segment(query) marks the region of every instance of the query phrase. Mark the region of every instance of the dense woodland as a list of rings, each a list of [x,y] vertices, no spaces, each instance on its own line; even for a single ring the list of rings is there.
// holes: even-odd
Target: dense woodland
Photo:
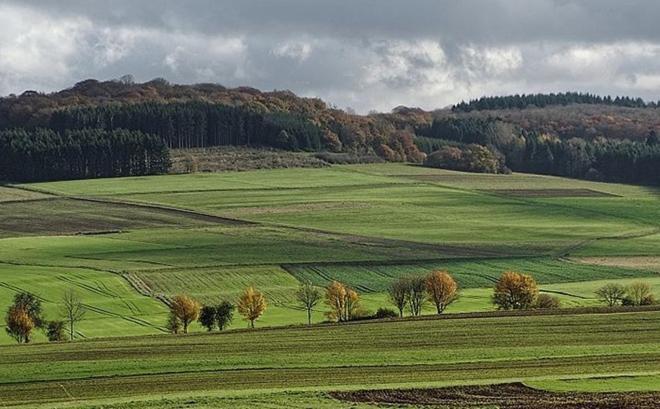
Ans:
[[[0,131],[0,177],[6,180],[19,181],[37,181],[154,174],[165,172],[169,166],[169,152],[161,139],[156,136],[140,132],[117,129],[108,131],[98,129],[70,130],[59,133],[49,129],[38,128],[30,130],[19,129]]]
[[[161,78],[137,85],[130,78],[101,82],[90,79],[77,84],[73,88],[50,94],[29,91],[19,96],[0,97],[0,130],[3,130],[4,179],[73,178],[164,172],[165,159],[139,161],[130,158],[131,165],[106,165],[118,159],[111,157],[107,150],[86,148],[84,155],[101,155],[97,160],[87,157],[86,161],[104,163],[96,167],[81,162],[66,141],[77,138],[86,141],[81,146],[91,146],[100,142],[91,142],[99,138],[109,137],[112,152],[126,151],[141,143],[150,146],[144,152],[158,158],[169,148],[226,146],[272,147],[289,151],[330,152],[367,160],[375,156],[389,161],[425,162],[430,165],[479,172],[506,172],[512,170],[600,180],[660,185],[660,149],[657,134],[660,130],[658,104],[627,97],[602,97],[583,93],[516,95],[507,97],[487,97],[457,105],[450,110],[427,112],[417,108],[397,107],[392,112],[355,115],[327,105],[317,98],[301,98],[288,91],[261,92],[247,87],[230,89],[215,84],[171,85]],[[30,170],[10,170],[20,156],[16,148],[21,142],[31,146],[23,154],[28,158],[20,167],[37,167]],[[49,140],[46,146],[58,146],[56,155],[53,150],[39,148],[44,142],[24,142]],[[71,156],[72,164],[67,168],[59,158]],[[135,135],[121,138],[116,135]],[[47,172],[49,166],[56,171]]]
[[[620,182],[651,184],[660,184],[660,139],[655,131],[650,131],[643,142],[602,138],[587,140],[580,138],[563,139],[559,137],[535,132],[528,132],[496,118],[461,117],[435,119],[430,126],[421,132],[424,137],[420,144],[421,147],[429,146],[434,150],[439,149],[445,156],[435,155],[434,165],[459,170],[467,170],[494,173],[507,172],[503,167],[492,165],[499,152],[503,156],[506,167],[516,171]],[[466,159],[453,165],[447,157],[455,156],[458,148],[463,150],[475,144],[485,146],[496,154],[482,156],[482,161],[476,161],[473,156],[462,156]],[[433,141],[439,142],[434,146]],[[441,157],[444,161],[438,162]]]

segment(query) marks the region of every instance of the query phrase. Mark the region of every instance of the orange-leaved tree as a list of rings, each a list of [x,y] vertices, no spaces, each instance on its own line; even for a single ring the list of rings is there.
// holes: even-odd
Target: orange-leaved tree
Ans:
[[[426,278],[426,289],[430,299],[436,304],[437,313],[440,314],[453,302],[458,298],[458,285],[448,272],[444,271],[436,271],[429,274]]]
[[[266,300],[263,294],[259,291],[250,286],[243,293],[239,298],[237,305],[238,312],[247,320],[250,322],[250,327],[254,329],[254,322],[262,315],[266,308]]]
[[[359,294],[354,290],[340,282],[336,281],[333,281],[326,287],[325,302],[329,309],[326,315],[329,319],[340,322],[351,320],[359,310]]]
[[[495,305],[500,309],[508,310],[511,309],[527,309],[533,306],[539,294],[539,290],[536,282],[531,276],[511,271],[503,273],[496,283],[492,300]]]
[[[13,306],[9,308],[6,317],[6,332],[19,343],[30,343],[32,330],[35,328],[35,324],[27,310],[19,306]]]
[[[183,328],[183,333],[187,333],[189,324],[196,320],[199,316],[201,306],[199,302],[192,298],[186,295],[177,295],[172,300],[170,306],[170,311],[172,316],[178,319]]]

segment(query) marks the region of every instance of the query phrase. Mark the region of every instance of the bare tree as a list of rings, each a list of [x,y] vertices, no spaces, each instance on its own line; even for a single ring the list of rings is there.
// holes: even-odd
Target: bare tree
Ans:
[[[67,289],[64,294],[62,300],[62,307],[65,318],[68,323],[70,340],[74,340],[75,324],[81,321],[85,314],[86,310],[81,300],[77,294],[73,289]]]
[[[614,283],[608,283],[598,289],[595,293],[599,299],[610,307],[612,307],[622,302],[626,294],[626,290],[624,286]]]
[[[392,282],[388,288],[388,294],[391,302],[395,305],[399,312],[399,316],[403,318],[403,312],[405,308],[408,303],[410,294],[410,280],[406,278],[400,278],[398,281]]]
[[[318,303],[322,297],[321,293],[317,287],[313,286],[311,282],[307,281],[307,282],[302,283],[296,293],[296,298],[302,305],[306,309],[307,313],[308,321],[308,325],[311,325],[311,316],[312,310]]]
[[[426,293],[426,283],[424,277],[410,277],[409,280],[410,287],[409,288],[410,293],[409,298],[409,304],[412,316],[419,316],[421,313],[424,305],[427,300]]]

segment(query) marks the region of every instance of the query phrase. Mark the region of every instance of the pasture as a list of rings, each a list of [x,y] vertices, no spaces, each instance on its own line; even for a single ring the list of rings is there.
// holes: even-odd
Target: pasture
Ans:
[[[59,315],[59,295],[67,287],[78,288],[85,303],[104,312],[115,323],[99,326],[93,313],[81,324],[79,337],[136,335],[162,332],[166,307],[161,300],[185,292],[207,303],[234,299],[249,284],[265,292],[269,306],[258,325],[285,325],[303,323],[306,314],[294,302],[294,291],[302,280],[322,287],[335,278],[355,287],[362,295],[364,308],[371,311],[389,304],[385,292],[390,282],[399,277],[442,269],[454,274],[463,291],[461,298],[447,312],[491,310],[490,287],[502,271],[513,270],[534,274],[543,291],[558,295],[566,306],[597,305],[593,290],[606,281],[645,279],[655,286],[660,273],[656,260],[660,253],[660,198],[657,190],[642,187],[572,180],[556,177],[520,174],[508,175],[469,174],[400,164],[373,164],[300,169],[283,169],[52,182],[2,187],[0,195],[0,302],[5,306],[19,289],[33,292],[43,298],[49,320]],[[86,289],[75,283],[101,283],[115,289],[110,293]],[[317,306],[313,321],[323,321],[324,305]],[[128,319],[132,311],[125,303],[141,306],[134,313],[139,322]],[[233,328],[246,325],[237,317]],[[0,343],[12,342],[2,333]]]
[[[432,387],[519,382],[553,390],[594,391],[600,383],[589,382],[606,377],[611,391],[643,390],[657,391],[660,372],[660,314],[657,309],[636,312],[583,314],[500,316],[485,318],[432,318],[315,326],[231,331],[221,334],[193,334],[186,336],[154,336],[89,340],[73,343],[0,346],[0,401],[6,407],[20,406],[57,408],[228,407],[374,407],[340,402],[323,392],[387,388]]]

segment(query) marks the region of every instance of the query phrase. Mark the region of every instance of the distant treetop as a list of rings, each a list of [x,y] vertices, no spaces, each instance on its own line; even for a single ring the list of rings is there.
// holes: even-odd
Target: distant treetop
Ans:
[[[509,109],[524,109],[530,107],[536,107],[540,108],[555,105],[585,104],[608,105],[638,108],[654,108],[658,106],[660,102],[646,102],[641,98],[601,96],[588,93],[572,92],[565,93],[535,94],[529,94],[502,96],[495,96],[483,97],[465,102],[464,101],[452,107],[452,111],[457,112],[466,112],[484,110]]]

